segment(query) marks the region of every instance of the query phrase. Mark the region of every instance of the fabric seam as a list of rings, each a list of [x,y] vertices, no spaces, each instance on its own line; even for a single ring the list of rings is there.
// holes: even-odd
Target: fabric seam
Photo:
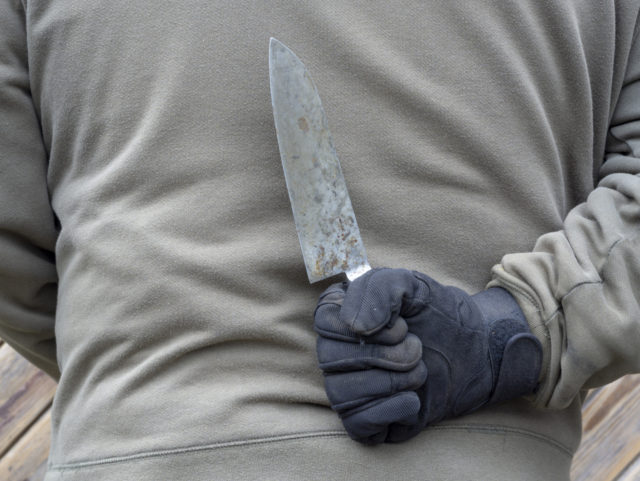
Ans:
[[[49,465],[49,471],[59,471],[74,470],[111,464],[116,464],[156,457],[162,457],[175,455],[190,454],[205,451],[237,447],[251,446],[276,442],[291,441],[303,439],[323,438],[346,437],[346,432],[342,431],[322,431],[320,432],[304,433],[258,438],[253,438],[185,447],[143,452],[127,455],[115,456],[94,460],[82,461],[70,463],[57,464],[53,463]]]
[[[323,431],[311,433],[301,433],[261,438],[255,438],[233,441],[214,443],[203,445],[136,453],[130,455],[116,456],[90,461],[84,461],[62,464],[51,463],[47,470],[62,472],[103,466],[113,464],[120,464],[158,457],[191,454],[219,449],[246,447],[272,443],[321,438],[346,438],[347,434],[343,431]],[[462,424],[460,425],[439,425],[427,427],[427,431],[463,431],[497,435],[504,434],[511,434],[533,439],[540,441],[552,446],[568,457],[573,457],[573,450],[561,443],[545,435],[527,430],[501,426],[470,424]]]
[[[631,237],[620,237],[614,242],[608,250],[601,269],[598,273],[599,279],[595,281],[584,281],[576,284],[563,295],[560,299],[560,307],[563,301],[579,288],[585,285],[591,285],[604,284],[604,280],[602,278],[602,273],[613,252],[619,245],[628,243],[629,242],[633,242],[640,239],[640,235],[636,235]],[[548,322],[550,321],[561,308],[560,308],[550,316]]]
[[[487,434],[513,434],[538,440],[551,445],[569,457],[573,458],[573,450],[561,443],[545,435],[529,430],[500,426],[469,424],[461,424],[459,425],[432,426],[427,429],[437,430],[474,431]]]

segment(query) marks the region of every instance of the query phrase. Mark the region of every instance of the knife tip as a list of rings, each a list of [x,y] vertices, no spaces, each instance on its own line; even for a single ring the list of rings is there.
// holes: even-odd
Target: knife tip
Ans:
[[[272,49],[276,46],[282,43],[274,37],[270,37],[269,43],[270,49]]]

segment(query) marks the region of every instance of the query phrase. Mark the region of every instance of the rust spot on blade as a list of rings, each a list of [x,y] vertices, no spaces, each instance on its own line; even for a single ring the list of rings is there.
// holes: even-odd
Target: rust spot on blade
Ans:
[[[307,119],[304,117],[300,117],[298,120],[298,127],[305,133],[309,131],[309,127]]]
[[[325,254],[325,250],[323,246],[319,246],[318,254],[315,261],[315,274],[320,276],[323,275],[323,266],[325,262],[324,260]]]

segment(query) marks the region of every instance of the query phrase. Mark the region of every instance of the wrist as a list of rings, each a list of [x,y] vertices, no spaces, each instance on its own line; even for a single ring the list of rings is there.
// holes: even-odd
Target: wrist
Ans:
[[[483,317],[487,331],[489,354],[493,376],[493,388],[489,402],[493,403],[507,400],[533,393],[537,386],[541,367],[542,355],[542,348],[540,342],[532,335],[524,314],[511,294],[503,288],[496,287],[480,292],[472,297]]]
[[[525,316],[519,305],[511,294],[505,289],[501,287],[492,287],[476,294],[471,297],[477,305],[486,321],[490,323],[497,320],[506,319],[512,319],[517,327],[522,331],[530,332]]]

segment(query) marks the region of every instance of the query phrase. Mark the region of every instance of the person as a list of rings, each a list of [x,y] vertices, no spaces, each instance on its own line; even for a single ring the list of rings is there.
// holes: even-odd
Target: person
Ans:
[[[438,479],[568,479],[572,455],[579,443],[581,391],[639,370],[640,173],[638,0],[383,2],[322,1],[44,2],[1,0],[0,19],[0,337],[60,381],[52,408],[52,444],[46,480]],[[282,172],[270,105],[267,49],[270,36],[287,43],[306,63],[320,91],[371,264],[380,268],[349,284],[307,284]],[[368,356],[369,363],[354,364],[344,345]],[[383,310],[383,315],[354,312],[355,306]],[[402,369],[379,361],[397,355]]]

